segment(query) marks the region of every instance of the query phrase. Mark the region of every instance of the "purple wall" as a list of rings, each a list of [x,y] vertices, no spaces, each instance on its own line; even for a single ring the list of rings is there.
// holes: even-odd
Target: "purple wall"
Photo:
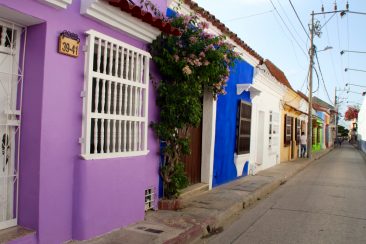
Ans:
[[[85,44],[85,31],[93,29],[143,49],[147,49],[146,44],[91,20],[80,15],[80,0],[74,0],[67,10],[58,10],[33,0],[28,0],[25,5],[24,0],[0,0],[1,4],[23,13],[45,20],[44,24],[30,27],[27,44],[24,89],[21,153],[20,206],[19,224],[36,230],[39,243],[53,244],[73,239],[86,239],[143,219],[144,215],[144,190],[148,187],[158,187],[158,142],[149,128],[148,147],[150,153],[146,156],[100,160],[83,160],[79,157],[81,148],[78,140],[81,135],[82,119],[82,100],[79,95],[83,88],[84,76],[84,52],[76,59],[56,53],[58,34],[65,29],[78,34],[81,39],[81,47]],[[153,90],[150,83],[149,106],[149,121],[156,120],[157,112]],[[159,0],[159,6],[164,6],[165,0]],[[157,75],[153,66],[151,70],[153,77]]]
[[[39,201],[39,185],[40,155],[41,133],[42,88],[42,84],[44,71],[44,67],[46,32],[46,24],[41,24],[27,28],[27,37],[28,43],[33,43],[34,45],[26,47],[26,54],[24,74],[26,81],[23,85],[24,92],[23,95],[23,104],[21,136],[20,165],[19,209],[19,224],[32,229],[38,229]]]

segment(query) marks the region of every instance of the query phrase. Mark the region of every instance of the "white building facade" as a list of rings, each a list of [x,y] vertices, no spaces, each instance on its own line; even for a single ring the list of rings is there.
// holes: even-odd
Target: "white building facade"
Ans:
[[[357,129],[358,134],[357,137],[360,149],[366,153],[366,98],[364,98],[363,102],[360,108],[360,110],[358,116],[358,131]]]
[[[271,167],[280,163],[280,139],[281,122],[282,118],[281,113],[281,101],[286,91],[286,87],[280,83],[271,75],[264,63],[263,64],[256,67],[251,89],[252,108],[251,141],[249,167],[252,171],[252,174]]]

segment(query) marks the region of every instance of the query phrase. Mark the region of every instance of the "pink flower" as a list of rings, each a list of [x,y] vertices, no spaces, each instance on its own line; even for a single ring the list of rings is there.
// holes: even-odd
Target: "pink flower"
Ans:
[[[196,66],[200,67],[202,64],[198,59],[195,59],[193,62],[195,66]]]
[[[202,58],[206,57],[205,56],[205,53],[203,52],[202,52],[198,55]]]
[[[191,36],[189,39],[192,44],[193,42],[193,44],[197,42],[197,38],[195,36]]]
[[[198,25],[199,28],[202,29],[207,29],[208,27],[208,23],[206,22],[200,22]]]
[[[175,54],[173,57],[176,63],[177,62],[179,61],[179,56]]]
[[[204,31],[203,36],[208,39],[212,39],[214,36],[215,35],[211,34],[205,32]]]
[[[186,26],[191,20],[191,17],[186,15],[186,16],[183,17],[183,21]]]
[[[209,61],[205,60],[204,62],[204,66],[207,66],[211,63]]]
[[[186,65],[182,70],[185,75],[190,75],[192,72],[188,65]]]

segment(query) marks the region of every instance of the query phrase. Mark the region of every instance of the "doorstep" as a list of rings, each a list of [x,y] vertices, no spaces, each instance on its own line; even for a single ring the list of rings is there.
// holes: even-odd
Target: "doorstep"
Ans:
[[[0,243],[7,243],[11,244],[22,243],[36,243],[36,232],[32,230],[26,229],[20,226],[16,226],[14,227],[9,228],[2,230],[0,230]]]
[[[209,191],[209,185],[205,183],[198,183],[189,186],[182,190],[179,197],[183,202],[184,203],[188,201],[193,197],[200,195],[208,191]]]

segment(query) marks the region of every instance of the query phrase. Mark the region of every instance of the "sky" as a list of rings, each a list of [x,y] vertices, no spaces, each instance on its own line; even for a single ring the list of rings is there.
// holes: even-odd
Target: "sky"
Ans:
[[[294,7],[304,27],[300,23],[288,0],[195,0],[197,4],[204,8],[214,15],[245,42],[263,57],[270,60],[283,71],[294,89],[308,94],[307,83],[307,76],[309,64],[309,58],[308,51],[310,43],[308,36],[309,32],[308,24],[311,23],[311,12],[320,13],[323,3],[325,12],[334,10],[334,3],[337,3],[338,11],[346,8],[347,0],[291,0]],[[340,111],[343,115],[348,105],[356,105],[361,104],[364,98],[359,93],[366,91],[366,72],[354,71],[350,69],[366,70],[366,54],[346,52],[342,55],[339,53],[343,50],[366,52],[366,15],[348,13],[342,17],[338,14],[321,14],[315,16],[315,20],[320,21],[322,35],[314,37],[314,44],[317,48],[320,69],[324,79],[324,84],[315,58],[315,66],[318,71],[319,83],[315,72],[313,78],[313,87],[314,95],[329,103],[334,105],[335,89],[340,90],[350,89],[350,92],[336,91],[340,99]],[[366,0],[348,0],[350,11],[361,12],[366,12]],[[333,49],[322,51],[327,46]],[[363,85],[365,88],[359,87],[354,85]],[[340,124],[347,125],[343,120]],[[349,71],[345,72],[346,67]],[[346,86],[347,82],[351,85]]]

